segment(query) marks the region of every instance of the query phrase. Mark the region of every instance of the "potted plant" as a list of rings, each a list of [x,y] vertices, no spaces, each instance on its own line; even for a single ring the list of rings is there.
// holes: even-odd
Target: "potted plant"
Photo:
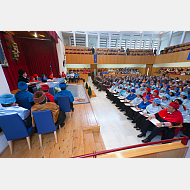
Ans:
[[[86,85],[85,88],[88,89],[89,87],[88,88],[88,83],[86,81]]]
[[[92,94],[92,93],[90,85],[88,88],[88,94],[90,98]]]

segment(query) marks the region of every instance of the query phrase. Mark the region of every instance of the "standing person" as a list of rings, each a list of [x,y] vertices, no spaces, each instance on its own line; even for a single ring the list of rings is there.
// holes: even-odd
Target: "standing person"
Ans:
[[[54,97],[55,102],[57,103],[58,102],[57,97],[60,96],[68,96],[69,98],[70,106],[72,111],[74,112],[73,104],[74,98],[71,92],[67,90],[66,89],[67,86],[66,83],[63,82],[59,84],[59,86],[61,89],[62,90],[58,92]]]
[[[74,75],[75,81],[76,84],[76,80],[78,84],[79,76],[79,75],[77,71],[76,72]]]
[[[155,47],[154,52],[154,57],[156,55],[157,49]]]
[[[93,45],[91,49],[92,53],[93,55],[95,51],[93,47]]]
[[[65,123],[63,123],[66,117],[66,116],[65,112],[61,111],[59,107],[56,103],[51,102],[47,102],[47,99],[45,93],[41,91],[38,91],[33,94],[34,103],[36,103],[32,106],[31,110],[32,124],[33,127],[36,126],[33,116],[33,112],[39,111],[50,110],[52,114],[53,118],[53,122],[55,123],[55,127],[56,126],[62,125],[60,126],[63,127]],[[44,119],[46,118],[42,118],[42,120]]]

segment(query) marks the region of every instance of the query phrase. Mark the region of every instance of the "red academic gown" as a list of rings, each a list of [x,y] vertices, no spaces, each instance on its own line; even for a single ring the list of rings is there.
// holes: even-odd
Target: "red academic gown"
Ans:
[[[46,97],[48,97],[50,101],[50,102],[54,102],[55,104],[54,96],[47,92],[46,94],[45,92]]]
[[[67,76],[64,74],[62,74],[62,78],[65,78]]]
[[[51,79],[55,78],[51,75],[50,74],[48,78]]]
[[[149,101],[152,102],[154,102],[152,101],[156,98],[162,99],[159,97],[159,95],[153,97],[152,93],[151,96],[151,97]]]

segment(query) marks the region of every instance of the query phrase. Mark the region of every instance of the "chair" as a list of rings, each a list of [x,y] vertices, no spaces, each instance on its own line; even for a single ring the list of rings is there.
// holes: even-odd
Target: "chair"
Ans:
[[[31,149],[30,138],[29,134],[30,135],[34,128],[35,127],[29,127],[31,128],[27,129],[25,124],[24,122],[18,114],[11,114],[13,115],[8,115],[0,116],[0,125],[3,131],[8,142],[11,154],[13,154],[13,144],[12,140],[18,139],[26,137],[26,138],[28,145],[30,151]]]
[[[45,111],[40,111],[32,112],[34,119],[38,132],[39,136],[40,145],[42,148],[42,138],[41,134],[53,132],[54,130],[54,134],[56,142],[57,144],[57,138],[56,127],[53,121],[53,117],[51,111],[49,110],[43,110]],[[59,127],[60,129],[60,126]]]
[[[30,102],[29,102],[28,98],[24,99],[16,99],[16,101],[19,105],[20,106],[29,110],[31,110],[31,106],[32,107]]]
[[[71,111],[69,97],[67,96],[57,96],[58,104],[60,108],[63,112],[70,112],[70,119],[71,117]]]

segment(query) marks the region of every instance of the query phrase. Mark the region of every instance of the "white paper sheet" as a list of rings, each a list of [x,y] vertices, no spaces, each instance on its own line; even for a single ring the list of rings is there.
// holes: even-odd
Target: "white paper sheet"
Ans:
[[[160,121],[154,118],[149,121],[151,122],[155,125],[158,123],[160,123]]]
[[[137,112],[140,112],[142,110],[138,110],[134,107],[131,107],[131,109]]]

